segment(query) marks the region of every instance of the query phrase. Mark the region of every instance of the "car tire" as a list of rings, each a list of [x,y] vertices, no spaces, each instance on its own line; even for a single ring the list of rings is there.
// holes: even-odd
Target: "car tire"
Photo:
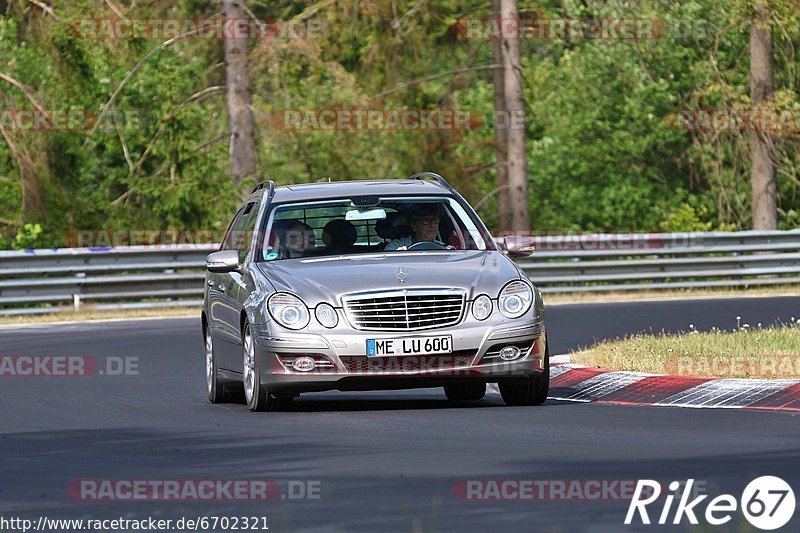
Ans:
[[[526,406],[541,405],[546,401],[549,391],[549,371],[550,367],[549,358],[549,345],[545,346],[544,369],[542,373],[522,383],[516,382],[498,382],[498,388],[505,403],[510,406]]]
[[[254,346],[249,324],[245,324],[242,338],[243,354],[243,383],[245,402],[250,410],[254,412],[274,411],[285,410],[289,408],[293,398],[291,397],[278,397],[268,391],[261,383],[260,374],[260,370],[255,363],[255,355]]]
[[[204,329],[204,345],[206,364],[206,380],[208,399],[211,403],[222,403],[226,401],[226,386],[219,380],[217,362],[213,347],[213,339],[211,335],[210,327],[207,325]]]
[[[444,386],[444,391],[447,398],[452,401],[476,401],[481,399],[485,396],[486,390],[486,383],[455,383]]]

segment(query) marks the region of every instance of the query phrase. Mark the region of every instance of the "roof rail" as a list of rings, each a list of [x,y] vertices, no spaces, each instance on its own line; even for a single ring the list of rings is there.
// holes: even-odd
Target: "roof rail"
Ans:
[[[272,197],[274,194],[276,186],[274,180],[267,180],[261,182],[255,186],[251,192],[253,194],[262,189],[268,188],[268,197]]]
[[[450,184],[440,175],[436,173],[430,172],[420,172],[409,177],[408,179],[414,179],[418,180],[431,179],[435,180],[441,185],[449,190],[449,191],[456,192]]]

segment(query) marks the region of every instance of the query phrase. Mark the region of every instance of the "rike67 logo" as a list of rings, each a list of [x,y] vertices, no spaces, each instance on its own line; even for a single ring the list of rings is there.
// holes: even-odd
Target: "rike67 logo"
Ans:
[[[705,519],[705,523],[716,526],[730,522],[739,509],[751,525],[762,530],[775,530],[787,524],[794,514],[796,502],[793,490],[783,479],[773,476],[762,476],[750,482],[744,490],[739,500],[729,494],[722,494],[713,498],[705,504],[705,511],[701,513],[702,505],[709,495],[699,495],[690,500],[694,479],[688,479],[685,484],[677,481],[671,482],[656,523],[662,525],[669,524],[680,525],[685,518],[690,524],[699,525],[698,515]],[[652,524],[648,511],[648,506],[655,503],[662,495],[662,485],[656,480],[639,480],[625,518],[625,525],[631,525],[637,516],[642,524]],[[679,500],[673,514],[673,505],[676,495]],[[650,510],[657,511],[657,506],[653,505]]]

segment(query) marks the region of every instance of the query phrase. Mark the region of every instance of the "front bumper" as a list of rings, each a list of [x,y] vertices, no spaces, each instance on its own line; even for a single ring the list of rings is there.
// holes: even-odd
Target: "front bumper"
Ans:
[[[289,331],[272,322],[253,327],[255,340],[256,360],[262,385],[272,392],[292,393],[332,390],[366,390],[434,387],[456,382],[492,382],[523,379],[538,375],[543,371],[545,363],[546,334],[543,322],[532,311],[518,319],[506,319],[496,312],[486,322],[468,319],[455,326],[411,332],[362,331],[350,328],[343,320],[337,328],[329,330],[313,324],[301,332]],[[438,336],[452,335],[454,353],[443,355],[392,356],[366,357],[367,339],[390,337]],[[310,371],[299,372],[286,362],[303,355],[325,363]],[[498,347],[516,345],[522,353],[520,357],[509,363],[497,356]]]

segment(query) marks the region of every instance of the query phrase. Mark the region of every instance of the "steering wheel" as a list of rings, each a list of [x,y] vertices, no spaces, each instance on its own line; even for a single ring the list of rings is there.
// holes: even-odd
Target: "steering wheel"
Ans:
[[[421,241],[411,245],[407,248],[409,251],[416,250],[422,250],[420,251],[429,250],[441,250],[448,249],[448,247],[442,243],[434,241]]]

